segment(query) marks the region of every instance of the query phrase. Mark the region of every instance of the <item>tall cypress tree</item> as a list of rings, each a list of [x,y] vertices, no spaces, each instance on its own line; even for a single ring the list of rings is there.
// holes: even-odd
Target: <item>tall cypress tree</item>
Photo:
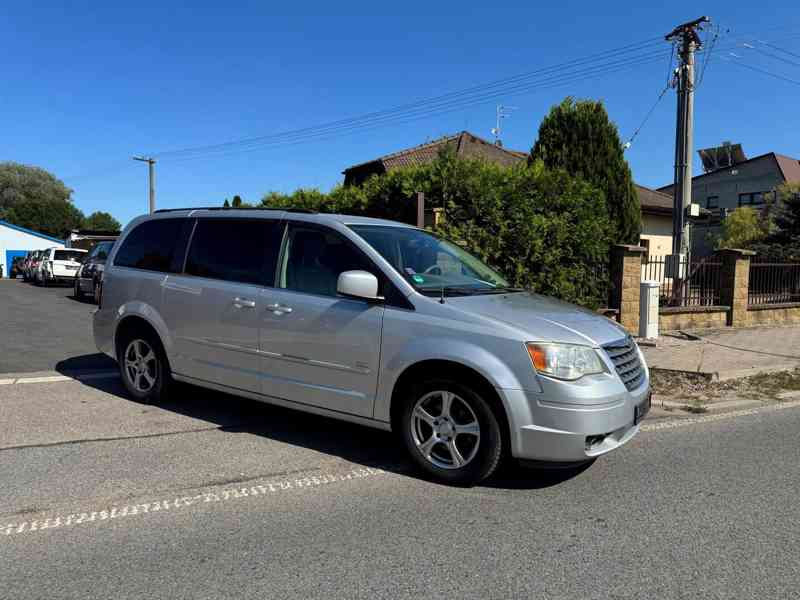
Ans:
[[[529,156],[529,163],[540,159],[547,168],[562,169],[575,176],[579,176],[604,192],[609,215],[615,227],[615,243],[638,243],[641,226],[641,212],[630,169],[623,155],[623,150],[616,127],[610,120],[602,102],[589,100],[577,101],[571,96],[553,107],[540,125],[538,136]]]

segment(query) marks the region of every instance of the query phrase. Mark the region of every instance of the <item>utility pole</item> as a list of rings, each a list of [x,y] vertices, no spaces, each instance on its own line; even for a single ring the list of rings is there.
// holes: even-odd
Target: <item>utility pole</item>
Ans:
[[[692,199],[693,112],[694,108],[695,52],[702,44],[698,31],[702,29],[702,25],[711,21],[706,15],[695,20],[678,26],[664,37],[668,41],[679,45],[679,65],[676,71],[677,79],[677,111],[673,203],[673,255],[688,256],[690,251],[688,214]],[[680,274],[681,267],[676,264],[674,277],[682,278]]]
[[[152,214],[155,210],[155,159],[150,157],[134,156],[133,159],[139,161],[148,163],[149,187],[149,213]]]

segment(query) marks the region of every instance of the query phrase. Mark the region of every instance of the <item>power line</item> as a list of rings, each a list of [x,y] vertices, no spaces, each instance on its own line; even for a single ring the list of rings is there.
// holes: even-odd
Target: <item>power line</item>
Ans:
[[[620,59],[593,66],[558,74],[553,74],[537,80],[488,91],[428,104],[414,109],[375,116],[365,116],[337,126],[325,125],[247,140],[197,148],[193,150],[186,149],[179,155],[163,153],[155,155],[162,157],[195,158],[226,153],[231,150],[249,150],[267,146],[285,145],[299,141],[308,141],[350,131],[362,131],[366,127],[406,122],[420,118],[426,118],[470,106],[496,100],[501,98],[534,90],[547,89],[598,75],[614,72],[661,59],[664,51],[660,50],[631,58]]]
[[[750,44],[745,43],[741,45],[746,48],[754,51],[771,58],[784,62],[788,64],[796,67],[800,67],[800,63],[795,62],[767,51],[761,49],[755,46]]]
[[[582,66],[633,52],[645,50],[649,47],[655,47],[657,38],[644,41],[558,64],[510,77],[479,85],[398,106],[390,109],[372,112],[359,116],[340,120],[287,132],[283,132],[209,145],[192,147],[155,153],[154,156],[161,157],[173,156],[186,153],[224,148],[235,145],[258,142],[271,139],[282,138],[288,135],[299,134],[357,123],[363,119],[379,117],[403,112],[411,109],[422,108],[432,103],[438,103],[455,100],[462,96],[478,93],[520,82],[543,75],[555,73],[564,69]]]
[[[732,64],[754,71],[758,72],[783,81],[797,85],[800,85],[800,81],[779,74],[747,64],[738,60],[732,60],[726,57],[720,56],[720,58]],[[736,59],[740,59],[741,57],[733,53],[728,53]]]
[[[661,101],[670,87],[668,84],[660,93],[652,106],[640,124],[629,139],[624,145],[624,150],[629,148],[644,126],[648,121],[658,105]]]
[[[325,141],[344,135],[372,130],[391,125],[397,125],[454,112],[473,105],[491,102],[495,100],[527,92],[549,89],[566,84],[647,64],[663,59],[660,51],[657,56],[648,56],[632,61],[607,65],[604,68],[572,73],[565,77],[548,79],[545,83],[538,82],[534,85],[518,86],[512,89],[501,90],[478,98],[468,98],[456,103],[439,106],[432,110],[417,111],[403,115],[398,115],[366,122],[358,123],[333,130],[321,130],[285,140],[267,141],[236,148],[178,157],[174,159],[168,159],[171,163],[184,162],[210,157],[229,156],[246,153],[262,149],[292,146],[313,141]]]
[[[800,54],[795,53],[779,47],[767,42],[761,40],[757,40],[759,44],[765,45],[779,51],[794,57],[800,58]]]

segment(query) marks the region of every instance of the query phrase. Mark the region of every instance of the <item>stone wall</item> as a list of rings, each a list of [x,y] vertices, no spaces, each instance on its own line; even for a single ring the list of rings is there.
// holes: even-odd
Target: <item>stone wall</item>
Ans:
[[[750,306],[747,312],[747,321],[741,325],[753,326],[766,325],[800,324],[800,303],[793,303],[789,304],[778,304]]]
[[[726,327],[729,310],[729,307],[721,306],[712,306],[708,307],[672,307],[659,309],[659,331],[691,330]]]

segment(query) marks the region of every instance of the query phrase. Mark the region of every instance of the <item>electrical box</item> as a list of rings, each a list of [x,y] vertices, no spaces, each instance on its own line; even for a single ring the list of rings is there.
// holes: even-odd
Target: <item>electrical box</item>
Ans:
[[[686,268],[687,258],[686,254],[674,254],[665,256],[665,277],[676,279],[684,279],[686,274]]]
[[[700,205],[695,203],[691,203],[687,208],[687,217],[699,217],[700,213]]]
[[[654,339],[658,337],[659,333],[659,298],[660,284],[656,281],[642,281],[640,284],[640,306],[639,337],[649,339]]]

